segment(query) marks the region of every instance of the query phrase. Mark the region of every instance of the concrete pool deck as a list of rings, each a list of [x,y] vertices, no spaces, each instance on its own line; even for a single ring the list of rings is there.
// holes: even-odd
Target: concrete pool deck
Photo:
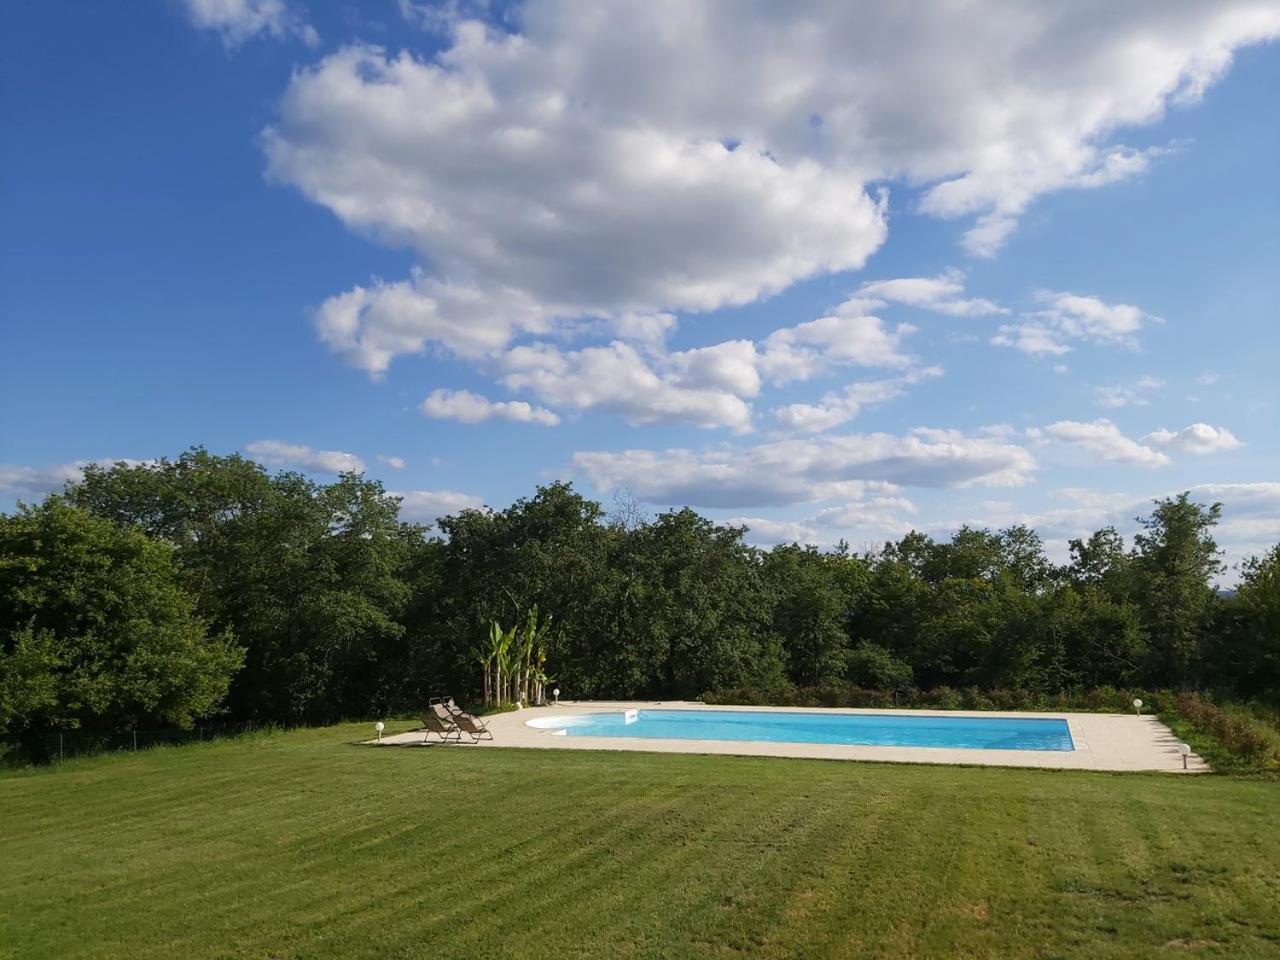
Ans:
[[[1184,771],[1176,735],[1154,717],[1117,714],[910,710],[898,711],[844,708],[745,707],[681,701],[561,701],[557,706],[527,708],[484,718],[495,739],[474,744],[442,744],[434,735],[426,741],[422,730],[388,736],[369,743],[380,746],[420,747],[441,745],[457,749],[492,746],[540,749],[576,749],[782,757],[1110,771],[1206,772],[1210,769],[1203,759],[1192,753]],[[623,738],[563,735],[527,726],[527,720],[556,716],[659,707],[669,709],[708,711],[748,709],[766,711],[865,714],[887,713],[947,717],[1063,718],[1067,723],[1076,749],[1072,751],[956,749],[806,743]]]

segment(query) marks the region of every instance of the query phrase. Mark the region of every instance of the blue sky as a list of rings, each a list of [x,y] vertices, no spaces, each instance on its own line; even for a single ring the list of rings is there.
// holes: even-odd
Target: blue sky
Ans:
[[[1054,11],[993,2],[982,18],[949,6],[640,4],[292,3],[285,0],[173,0],[164,4],[7,4],[3,17],[0,307],[7,364],[0,385],[0,508],[58,487],[86,461],[157,458],[198,443],[326,477],[357,465],[405,496],[406,513],[421,520],[471,504],[503,505],[554,478],[606,500],[626,488],[654,510],[689,503],[713,517],[750,524],[752,540],[873,543],[917,527],[942,536],[959,524],[1035,523],[1060,558],[1066,540],[1109,522],[1125,528],[1150,498],[1185,489],[1226,505],[1220,539],[1233,559],[1280,541],[1280,453],[1277,438],[1280,166],[1278,3],[1072,5]]]

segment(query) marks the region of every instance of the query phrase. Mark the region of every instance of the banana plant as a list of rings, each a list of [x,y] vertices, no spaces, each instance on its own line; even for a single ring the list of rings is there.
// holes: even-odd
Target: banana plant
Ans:
[[[473,648],[471,658],[481,666],[484,682],[484,697],[487,704],[500,703],[507,700],[522,702],[541,702],[545,685],[548,681],[545,671],[546,655],[545,642],[552,621],[550,617],[540,618],[536,604],[530,610],[523,625],[516,625],[505,631],[497,621],[491,621],[487,647]]]
[[[483,651],[483,666],[485,677],[486,702],[490,704],[500,703],[503,699],[506,691],[504,683],[512,672],[512,662],[511,649],[518,631],[516,626],[505,632],[496,621],[492,621],[490,626],[488,650]]]

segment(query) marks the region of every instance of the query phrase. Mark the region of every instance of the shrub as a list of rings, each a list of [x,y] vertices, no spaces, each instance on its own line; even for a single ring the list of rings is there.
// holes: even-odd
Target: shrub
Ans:
[[[1280,731],[1261,718],[1253,715],[1245,708],[1239,706],[1223,707],[1195,693],[1183,693],[1176,696],[1174,703],[1174,713],[1189,725],[1192,731],[1212,737],[1218,747],[1228,755],[1228,762],[1235,761],[1244,767],[1261,771],[1280,771]]]

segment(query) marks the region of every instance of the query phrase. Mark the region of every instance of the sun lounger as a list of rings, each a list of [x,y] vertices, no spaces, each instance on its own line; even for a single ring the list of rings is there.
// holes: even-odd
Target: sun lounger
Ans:
[[[437,711],[433,709],[426,712],[423,722],[427,732],[424,740],[429,740],[431,733],[436,733],[443,742],[461,742],[462,729],[450,718],[443,718],[439,716]]]
[[[493,740],[493,735],[481,719],[459,708],[453,698],[448,697],[441,699],[433,700],[430,705],[442,719],[446,718],[472,737],[473,743],[484,739]]]
[[[469,714],[461,713],[453,716],[454,723],[460,730],[469,734],[473,743],[485,739],[490,740],[494,739],[492,734],[480,719]]]

